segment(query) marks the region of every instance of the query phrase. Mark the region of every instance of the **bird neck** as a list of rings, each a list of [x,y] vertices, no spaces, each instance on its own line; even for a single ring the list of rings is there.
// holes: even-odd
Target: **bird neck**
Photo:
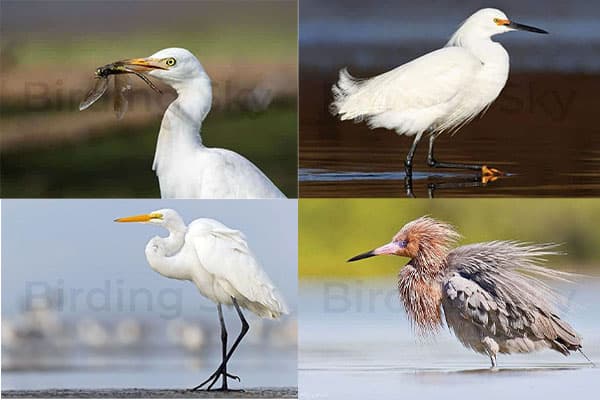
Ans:
[[[145,253],[149,264],[153,270],[168,278],[184,280],[189,279],[189,273],[186,264],[178,262],[177,256],[182,250],[185,240],[186,228],[184,224],[183,227],[179,227],[169,228],[169,235],[166,237],[154,237],[147,244]]]
[[[168,107],[163,117],[157,143],[153,166],[153,170],[157,171],[185,158],[185,154],[192,154],[200,148],[204,147],[200,134],[201,126],[203,121],[210,110],[212,101],[212,90],[210,80],[205,73],[184,82],[171,84],[177,92],[178,96]]]
[[[432,279],[436,278],[440,273],[446,269],[447,265],[447,258],[449,250],[446,246],[440,243],[420,242],[419,250],[415,256],[411,261],[411,264],[424,275]]]
[[[497,65],[503,67],[508,65],[508,54],[501,44],[492,40],[491,36],[471,34],[469,27],[462,27],[456,31],[446,45],[446,47],[461,47],[467,49],[485,65]]]
[[[398,286],[398,290],[404,307],[410,320],[414,325],[418,334],[425,335],[437,333],[442,326],[441,309],[442,290],[441,289],[441,274],[428,271],[421,268],[417,265],[417,261],[413,259],[406,266],[402,268],[399,274]]]

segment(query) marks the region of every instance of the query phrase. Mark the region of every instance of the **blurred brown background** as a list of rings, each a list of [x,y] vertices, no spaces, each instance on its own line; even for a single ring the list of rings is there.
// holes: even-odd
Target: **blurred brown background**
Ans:
[[[156,94],[135,77],[128,113],[119,122],[112,111],[112,88],[88,110],[79,113],[77,106],[90,87],[95,67],[124,58],[145,57],[165,47],[184,47],[193,52],[203,64],[213,83],[213,108],[202,127],[202,137],[207,146],[229,148],[247,157],[258,166],[290,197],[296,196],[297,176],[296,104],[297,84],[297,1],[135,1],[115,2],[93,1],[1,1],[0,148],[2,179],[2,197],[159,197],[158,185],[151,167],[161,116],[175,92],[162,85],[163,95]]]

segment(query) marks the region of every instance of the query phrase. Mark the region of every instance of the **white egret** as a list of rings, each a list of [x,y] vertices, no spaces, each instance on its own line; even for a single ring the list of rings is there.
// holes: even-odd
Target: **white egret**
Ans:
[[[157,143],[153,166],[159,181],[161,198],[285,198],[281,191],[269,180],[259,168],[242,156],[230,150],[205,147],[200,136],[201,125],[211,108],[212,92],[210,79],[198,59],[188,50],[180,48],[168,48],[159,51],[149,57],[124,60],[120,62],[126,68],[137,73],[145,73],[162,81],[176,90],[178,97],[168,107],[163,117]]]
[[[339,81],[333,87],[334,100],[331,106],[332,112],[343,120],[367,121],[371,129],[380,127],[395,130],[398,135],[416,136],[406,158],[405,167],[407,177],[411,177],[414,153],[422,136],[427,131],[430,135],[427,162],[430,167],[462,168],[479,170],[485,176],[502,174],[499,170],[480,165],[438,162],[434,157],[434,141],[443,131],[456,131],[490,106],[504,88],[509,72],[509,57],[502,45],[491,40],[492,36],[514,30],[521,30],[539,33],[548,33],[543,30],[511,21],[501,10],[486,8],[476,12],[465,21],[454,34],[444,48],[436,50],[387,72],[369,79],[358,79],[351,76],[346,69],[340,71]]]
[[[249,330],[249,326],[240,308],[244,308],[263,318],[277,319],[283,314],[287,314],[287,307],[283,299],[252,253],[242,232],[229,228],[216,220],[204,218],[195,220],[187,227],[177,212],[171,209],[161,209],[151,213],[115,219],[116,222],[137,222],[162,226],[170,232],[166,238],[158,236],[151,239],[145,249],[146,258],[152,269],[167,278],[192,281],[203,296],[216,303],[221,327],[222,355],[222,363],[211,376],[192,390],[197,390],[209,383],[207,389],[210,390],[221,376],[222,384],[220,390],[228,390],[227,378],[238,378],[227,372],[227,363],[243,338]],[[242,325],[241,332],[229,350],[227,350],[227,332],[224,321],[222,307],[222,305],[234,305]]]

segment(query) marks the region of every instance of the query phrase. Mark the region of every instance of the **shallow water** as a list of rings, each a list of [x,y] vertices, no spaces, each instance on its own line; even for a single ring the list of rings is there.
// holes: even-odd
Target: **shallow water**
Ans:
[[[301,301],[302,309],[300,327],[299,376],[300,396],[305,399],[338,398],[370,398],[397,396],[427,398],[465,398],[485,394],[485,399],[534,398],[569,396],[589,396],[598,388],[597,381],[600,377],[600,368],[593,368],[578,352],[567,358],[555,352],[549,351],[523,355],[498,355],[499,370],[489,370],[489,359],[464,348],[445,330],[434,338],[416,340],[398,300],[393,282],[347,281],[324,282],[304,283],[301,288]],[[584,336],[584,352],[593,360],[600,360],[600,315],[596,306],[600,301],[600,281],[595,283],[562,288],[562,292],[568,299],[566,319]]]
[[[600,130],[595,122],[600,103],[597,93],[600,88],[600,75],[585,75],[550,73],[517,73],[512,75],[502,94],[482,118],[474,120],[454,135],[446,134],[437,139],[435,156],[440,161],[484,164],[501,170],[507,174],[492,182],[483,183],[474,172],[457,170],[429,168],[426,164],[428,139],[424,136],[416,153],[412,188],[415,196],[463,197],[532,196],[541,197],[600,196]],[[331,85],[336,79],[336,70],[303,68],[301,72],[300,103],[300,197],[402,197],[407,195],[403,163],[413,138],[398,135],[385,129],[370,130],[364,123],[340,122],[328,112],[328,105],[331,100]],[[370,76],[381,71],[370,70],[360,76]]]

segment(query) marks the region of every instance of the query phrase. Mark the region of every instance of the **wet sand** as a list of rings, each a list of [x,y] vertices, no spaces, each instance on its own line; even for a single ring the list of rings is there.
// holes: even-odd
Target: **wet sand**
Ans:
[[[297,398],[297,388],[289,387],[278,388],[272,387],[259,387],[257,388],[251,388],[244,391],[230,391],[226,392],[210,391],[211,392],[203,391],[192,392],[187,390],[177,389],[141,389],[137,388],[125,389],[58,389],[36,390],[12,390],[2,391],[2,397],[9,398]]]
[[[600,109],[600,75],[544,72],[538,73],[511,73],[508,83],[501,95],[484,116],[473,121],[453,136],[445,133],[436,142],[436,157],[438,161],[480,163],[500,169],[509,175],[484,185],[473,173],[457,170],[433,170],[426,165],[427,139],[422,141],[416,153],[413,182],[414,195],[418,197],[521,196],[551,197],[562,196],[600,196],[600,128],[597,123],[597,114]],[[341,122],[328,113],[328,105],[331,100],[331,86],[336,79],[337,72],[328,68],[316,69],[303,67],[301,71],[300,90],[300,197],[403,197],[407,195],[404,179],[403,163],[412,139],[384,129],[371,130],[363,123]],[[361,77],[373,76],[386,70],[357,70],[351,71]]]

